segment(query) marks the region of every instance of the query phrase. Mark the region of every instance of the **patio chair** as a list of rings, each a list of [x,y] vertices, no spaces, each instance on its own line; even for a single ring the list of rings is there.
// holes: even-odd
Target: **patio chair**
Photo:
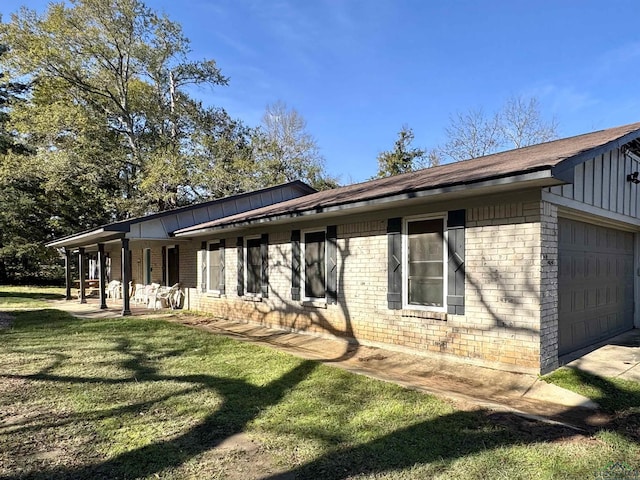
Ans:
[[[134,294],[132,298],[134,303],[139,304],[147,304],[146,286],[142,284],[135,284],[134,289]]]
[[[152,283],[152,284],[145,286],[144,293],[144,304],[148,307],[146,308],[151,308],[156,309],[155,303],[157,302],[156,297],[158,290],[162,287],[157,283]]]
[[[111,280],[107,286],[106,294],[107,292],[107,298],[120,299],[122,296],[121,286],[121,282],[117,280]]]
[[[171,309],[178,309],[182,307],[182,302],[185,296],[180,283],[176,283],[171,289],[176,289],[172,292],[170,291],[168,298],[168,302]]]
[[[179,308],[181,304],[184,295],[181,289],[180,283],[176,283],[171,287],[161,287],[157,289],[151,301],[154,310],[158,309],[158,303],[160,303],[160,308],[169,307],[173,309]]]

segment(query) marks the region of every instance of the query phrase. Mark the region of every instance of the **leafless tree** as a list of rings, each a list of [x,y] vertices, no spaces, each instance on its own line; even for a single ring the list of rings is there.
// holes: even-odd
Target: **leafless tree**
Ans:
[[[519,148],[548,141],[557,138],[557,120],[554,118],[547,122],[542,119],[540,111],[541,111],[538,99],[534,97],[527,99],[520,96],[509,98],[502,109],[500,126],[503,139],[511,144],[515,148]]]
[[[555,119],[548,121],[543,118],[538,99],[534,97],[530,98],[515,96],[509,98],[498,112],[492,115],[486,115],[482,109],[472,109],[465,113],[458,113],[450,117],[450,125],[445,128],[447,139],[446,143],[438,149],[443,155],[454,161],[470,159],[513,148],[519,148],[548,141],[557,138],[557,123]]]

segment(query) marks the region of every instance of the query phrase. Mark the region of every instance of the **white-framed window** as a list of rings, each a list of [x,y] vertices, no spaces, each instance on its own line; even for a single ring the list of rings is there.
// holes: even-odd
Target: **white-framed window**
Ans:
[[[403,302],[404,308],[437,311],[446,311],[447,281],[447,250],[446,215],[409,218],[404,220],[403,231]]]
[[[222,247],[220,241],[208,242],[207,249],[207,291],[212,292],[220,292],[220,281],[223,268],[222,259]]]
[[[327,291],[327,253],[326,230],[303,231],[302,246],[302,255],[303,259],[302,263],[303,271],[302,275],[303,285],[304,300],[325,300]]]
[[[262,272],[261,237],[249,237],[245,239],[244,257],[245,288],[245,295],[252,296],[261,296]]]

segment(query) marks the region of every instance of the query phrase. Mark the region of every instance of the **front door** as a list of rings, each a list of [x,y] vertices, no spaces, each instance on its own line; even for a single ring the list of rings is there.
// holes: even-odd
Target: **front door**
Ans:
[[[179,282],[179,256],[178,245],[167,249],[167,280],[166,285],[171,286]]]

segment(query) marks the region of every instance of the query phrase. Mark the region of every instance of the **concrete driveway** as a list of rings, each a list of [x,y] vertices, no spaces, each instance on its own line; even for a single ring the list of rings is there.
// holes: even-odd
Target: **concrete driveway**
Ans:
[[[596,350],[588,349],[576,352],[572,356],[575,360],[567,361],[566,366],[602,377],[612,377],[636,381],[640,381],[640,329],[634,329],[603,342]]]

